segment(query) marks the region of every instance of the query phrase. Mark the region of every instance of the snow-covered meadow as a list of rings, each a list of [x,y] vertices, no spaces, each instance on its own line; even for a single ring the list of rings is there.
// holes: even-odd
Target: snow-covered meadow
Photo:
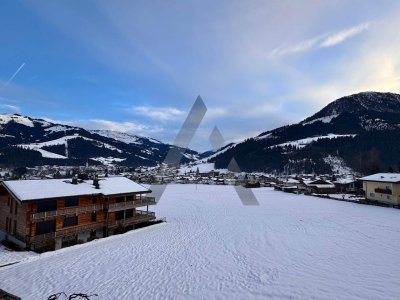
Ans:
[[[159,203],[154,209],[159,217],[166,217],[168,222],[85,244],[28,258],[15,265],[0,268],[0,288],[16,294],[25,299],[45,299],[50,294],[62,291],[67,293],[80,292],[100,294],[97,299],[362,299],[400,299],[400,210],[389,208],[362,205],[307,196],[283,193],[267,188],[253,190],[259,202],[260,206],[243,206],[232,186],[181,185],[169,185]]]

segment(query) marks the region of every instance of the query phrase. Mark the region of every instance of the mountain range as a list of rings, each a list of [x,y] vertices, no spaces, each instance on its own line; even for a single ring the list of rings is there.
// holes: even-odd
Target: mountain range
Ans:
[[[315,114],[298,123],[263,132],[257,136],[250,137],[240,142],[227,145],[215,152],[199,153],[189,149],[178,148],[154,139],[106,130],[86,130],[82,128],[54,123],[41,119],[37,119],[19,115],[0,114],[0,165],[5,166],[71,165],[97,164],[110,165],[121,165],[133,167],[142,166],[154,166],[163,162],[170,148],[176,148],[183,156],[181,163],[196,162],[214,162],[217,169],[231,168],[233,157],[241,171],[256,171],[281,174],[318,173],[356,173],[367,174],[381,171],[400,170],[400,95],[391,93],[363,92],[341,98],[332,102]]]
[[[356,172],[364,174],[390,170],[400,170],[400,98],[400,94],[388,93],[364,92],[341,98],[331,103],[310,117],[298,123],[277,128],[247,139],[241,142],[227,145],[209,157],[209,162],[214,162],[216,168],[227,168],[234,157],[241,171],[261,171],[271,173],[351,173]]]
[[[136,136],[123,133],[105,130],[86,130],[82,128],[54,123],[41,119],[32,118],[15,114],[1,114],[0,119],[0,164],[4,166],[13,166],[62,165],[84,165],[88,163],[92,165],[121,165],[133,167],[142,166],[154,166],[163,161],[170,149],[174,148],[183,155],[182,162],[188,162],[197,159],[198,152],[187,149],[178,148],[151,138]]]

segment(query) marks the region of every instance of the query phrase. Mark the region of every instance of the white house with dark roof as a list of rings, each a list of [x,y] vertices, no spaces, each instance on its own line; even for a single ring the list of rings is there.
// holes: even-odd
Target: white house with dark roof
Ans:
[[[361,178],[363,182],[363,189],[367,200],[379,202],[394,205],[400,205],[400,174],[394,173],[378,173],[373,175],[372,175]]]
[[[155,198],[144,196],[151,192],[149,189],[124,177],[108,177],[106,178],[96,178],[92,180],[64,179],[22,180],[2,181],[0,187],[0,236],[7,238],[24,247],[32,249],[39,249],[45,245],[54,243],[54,248],[58,249],[78,242],[84,242],[97,238],[105,237],[116,232],[132,229],[139,224],[155,220],[155,213],[149,211],[149,205],[156,205]],[[144,210],[136,209],[143,206]]]

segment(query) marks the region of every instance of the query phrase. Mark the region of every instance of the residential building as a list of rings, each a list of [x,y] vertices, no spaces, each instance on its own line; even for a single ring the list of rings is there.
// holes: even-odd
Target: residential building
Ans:
[[[363,182],[363,189],[365,193],[366,200],[384,203],[394,205],[400,205],[400,174],[392,173],[378,173],[373,175],[372,175],[361,178]]]
[[[155,198],[145,196],[150,190],[124,177],[111,177],[89,180],[80,180],[76,176],[72,179],[18,180],[0,182],[0,235],[18,244],[23,247],[35,250],[40,248],[50,241],[53,241],[55,250],[79,242],[85,242],[91,239],[105,237],[120,231],[132,229],[139,224],[150,221],[155,219],[155,213],[148,210],[149,206],[156,204]],[[143,206],[142,210],[136,209]]]
[[[308,193],[321,194],[328,194],[335,193],[336,189],[335,185],[331,182],[324,179],[315,179],[317,180],[308,181],[304,180],[303,182],[304,186]]]

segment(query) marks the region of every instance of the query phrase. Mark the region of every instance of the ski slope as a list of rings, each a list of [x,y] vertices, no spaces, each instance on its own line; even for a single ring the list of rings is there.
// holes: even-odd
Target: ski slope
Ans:
[[[11,266],[0,268],[0,288],[16,294],[25,299],[45,299],[50,294],[61,291],[68,293],[79,292],[100,294],[97,299],[268,299],[400,299],[400,258],[398,248],[400,244],[400,210],[342,202],[314,197],[284,193],[265,188],[254,190],[260,206],[243,206],[232,186],[180,185],[169,185],[155,209],[157,216],[166,217],[168,222],[85,244],[29,258]]]

